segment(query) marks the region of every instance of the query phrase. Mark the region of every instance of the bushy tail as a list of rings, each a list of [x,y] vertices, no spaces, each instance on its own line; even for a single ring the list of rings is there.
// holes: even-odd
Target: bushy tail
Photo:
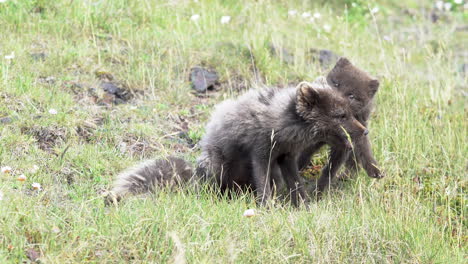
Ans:
[[[193,172],[191,164],[183,159],[170,156],[164,159],[150,160],[137,165],[119,174],[116,178],[113,189],[108,194],[106,198],[106,204],[115,203],[128,194],[139,194],[151,192],[157,187],[162,186],[177,186],[190,181],[193,176]]]

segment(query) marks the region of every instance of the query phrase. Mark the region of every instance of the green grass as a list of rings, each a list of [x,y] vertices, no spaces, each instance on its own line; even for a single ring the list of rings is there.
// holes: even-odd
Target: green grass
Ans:
[[[468,17],[459,6],[432,24],[427,17],[432,2],[379,0],[379,12],[372,16],[369,12],[376,2],[353,1],[198,1],[24,1],[10,0],[0,4],[0,117],[11,117],[12,123],[0,124],[0,166],[12,166],[12,174],[0,174],[0,263],[16,263],[27,260],[27,250],[39,252],[43,263],[149,263],[227,263],[463,263],[467,256],[466,167],[468,154],[466,101],[467,79],[458,70],[465,58],[467,31],[455,31],[456,27],[468,23]],[[115,208],[105,207],[101,194],[110,188],[114,177],[121,170],[144,159],[176,154],[194,162],[198,152],[187,141],[199,141],[214,103],[238,95],[240,83],[251,87],[260,81],[268,85],[284,85],[314,78],[326,72],[311,60],[307,52],[311,48],[325,48],[346,56],[357,65],[378,77],[381,82],[370,127],[373,149],[387,176],[381,180],[370,179],[362,172],[357,179],[341,184],[309,207],[296,209],[278,201],[272,208],[258,208],[248,194],[230,200],[209,192],[162,190],[152,197],[132,197]],[[103,97],[96,72],[108,72],[134,92],[136,97],[125,104],[102,106],[93,101],[89,88],[95,88],[96,97]],[[190,68],[197,65],[215,69],[220,74],[223,89],[206,98],[199,98],[192,93],[188,79]],[[296,57],[294,63],[285,63],[269,52],[271,43],[284,47]],[[320,12],[321,18],[312,24],[300,16],[304,11]],[[241,216],[247,208],[257,208],[258,214],[250,219]],[[46,53],[45,60],[31,58],[31,53]],[[43,190],[38,192],[31,189],[32,182],[41,183]],[[231,15],[231,23],[220,24],[222,15]],[[190,20],[192,14],[201,14],[197,23]],[[287,16],[290,9],[299,10],[295,17]],[[15,180],[21,174],[26,174],[25,183]],[[43,80],[50,76],[56,79],[52,84]],[[57,109],[58,115],[49,115],[49,109]],[[12,51],[16,56],[11,60],[5,59]],[[30,171],[35,164],[40,168],[36,173]],[[177,136],[180,131],[186,132],[186,138]],[[39,143],[38,136],[49,140]]]

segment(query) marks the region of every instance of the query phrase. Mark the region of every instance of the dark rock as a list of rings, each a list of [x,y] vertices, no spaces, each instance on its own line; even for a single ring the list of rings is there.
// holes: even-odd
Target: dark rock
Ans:
[[[117,94],[119,93],[121,89],[118,86],[111,82],[102,82],[101,84],[101,88],[108,93],[113,94]]]
[[[319,50],[315,49],[310,49],[310,53],[312,54],[312,58],[314,61],[318,61],[322,69],[327,69],[332,66],[336,63],[340,56],[336,54],[332,51],[324,49]]]
[[[45,60],[47,56],[47,54],[43,52],[39,52],[35,53],[31,53],[30,55],[33,60],[38,61],[45,61]]]
[[[39,260],[40,257],[40,253],[38,252],[33,248],[28,248],[30,249],[27,249],[25,253],[27,257],[30,261],[34,262],[34,263]]]
[[[271,54],[276,56],[280,58],[284,63],[290,64],[294,63],[295,59],[294,60],[294,55],[287,50],[287,49],[283,47],[279,47],[275,45],[271,44],[269,46],[270,52]]]
[[[13,120],[9,117],[4,117],[0,118],[0,123],[3,124],[7,124],[12,123]]]
[[[191,70],[190,79],[192,86],[192,88],[196,90],[197,92],[202,93],[206,92],[208,90],[212,90],[216,87],[215,86],[219,85],[219,78],[218,74],[214,71],[210,71],[198,66],[197,67],[193,67]]]
[[[118,84],[114,82],[101,82],[100,86],[106,93],[103,99],[104,103],[108,103],[112,102],[115,104],[119,104],[124,103],[132,98],[132,95],[128,89],[127,89],[122,85]]]

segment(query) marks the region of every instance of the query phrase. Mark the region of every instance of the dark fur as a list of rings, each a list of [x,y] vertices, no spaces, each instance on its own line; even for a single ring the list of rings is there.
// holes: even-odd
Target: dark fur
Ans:
[[[379,82],[371,77],[365,72],[355,66],[345,58],[340,58],[326,78],[327,83],[342,95],[348,99],[353,114],[358,121],[367,127],[373,104],[373,99],[379,87]],[[380,170],[376,161],[372,154],[369,139],[366,135],[366,137],[355,138],[353,151],[346,151],[332,146],[330,153],[329,163],[325,166],[318,184],[318,191],[322,191],[330,180],[336,173],[341,163],[346,162],[346,174],[351,175],[355,174],[357,170],[356,164],[361,164],[370,177],[378,178],[382,178],[383,174]],[[311,155],[317,151],[322,145],[320,144],[312,144],[300,155],[298,167],[302,169],[310,162]]]
[[[251,91],[236,100],[228,100],[218,105],[207,126],[206,133],[201,142],[202,153],[198,160],[199,173],[209,180],[214,180],[224,191],[240,187],[252,186],[256,193],[259,201],[263,203],[269,200],[272,194],[272,178],[283,178],[290,192],[293,204],[297,205],[299,198],[306,198],[298,173],[298,156],[312,143],[327,143],[338,149],[349,151],[351,145],[347,137],[348,133],[354,141],[360,139],[367,131],[352,115],[348,101],[330,88],[326,89],[317,89],[308,83],[301,83],[297,88],[281,89],[270,88],[260,91]]]
[[[193,172],[190,164],[182,159],[174,157],[170,157],[163,159],[151,160],[140,164],[125,171],[119,174],[116,179],[113,190],[109,194],[106,201],[107,203],[119,201],[123,197],[128,194],[140,194],[154,191],[155,187],[170,186],[179,186],[184,183],[189,182],[192,178]]]

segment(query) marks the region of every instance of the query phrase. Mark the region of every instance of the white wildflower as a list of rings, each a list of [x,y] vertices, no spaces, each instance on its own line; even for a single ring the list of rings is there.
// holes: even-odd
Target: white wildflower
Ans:
[[[293,16],[297,15],[297,12],[299,11],[295,10],[289,10],[288,13],[289,16]]]
[[[436,9],[441,10],[444,8],[444,2],[442,1],[436,1],[435,5]]]
[[[33,174],[37,172],[39,170],[39,166],[37,165],[33,165],[31,169],[28,171]]]
[[[253,209],[250,209],[246,210],[243,214],[244,217],[251,217],[255,215],[255,210]]]
[[[4,3],[8,0],[0,0],[0,3]]]
[[[32,182],[32,187],[34,190],[38,190],[38,191],[42,190],[42,188],[40,184],[36,182],[34,182],[33,184]]]
[[[51,230],[53,233],[57,233],[56,234],[61,232],[60,228],[56,226],[53,226]]]
[[[17,177],[17,180],[21,182],[22,182],[26,181],[27,177],[23,174],[21,174],[21,175]]]
[[[379,12],[379,8],[377,7],[375,7],[370,10],[371,14],[375,14]]]
[[[330,32],[332,28],[331,25],[327,24],[326,23],[323,27],[324,31],[328,33]]]
[[[302,17],[305,18],[311,17],[311,13],[309,12],[304,12],[303,14],[302,12]]]
[[[130,110],[136,110],[137,108],[137,106],[130,106]]]
[[[384,35],[383,38],[384,40],[390,42],[391,41],[391,37],[387,35]]]
[[[444,2],[444,7],[445,11],[450,11],[452,7],[452,3],[448,2],[446,2],[445,4]]]
[[[3,166],[5,167],[1,167],[1,172],[7,174],[7,173],[11,173],[12,169],[10,166]]]
[[[317,19],[321,18],[321,14],[317,12],[315,12],[313,16],[313,17]]]
[[[190,20],[194,21],[195,22],[199,20],[200,19],[200,15],[199,14],[195,14],[191,16]]]
[[[5,55],[4,58],[8,60],[11,60],[15,58],[15,54],[16,53],[12,52],[8,55]]]
[[[454,0],[454,3],[459,4],[459,5],[463,3],[463,0]]]
[[[312,17],[308,20],[312,23],[316,22],[315,21],[315,18],[313,17]]]
[[[231,18],[230,16],[222,16],[220,21],[222,25],[223,24],[226,24],[230,22]]]
[[[350,5],[353,7],[356,7],[357,5],[358,4],[354,2]]]
[[[445,194],[448,196],[450,196],[451,192],[451,189],[448,187],[446,187],[445,190]]]
[[[53,115],[57,115],[58,113],[59,112],[55,109],[51,109],[47,112],[49,112],[49,114]]]

